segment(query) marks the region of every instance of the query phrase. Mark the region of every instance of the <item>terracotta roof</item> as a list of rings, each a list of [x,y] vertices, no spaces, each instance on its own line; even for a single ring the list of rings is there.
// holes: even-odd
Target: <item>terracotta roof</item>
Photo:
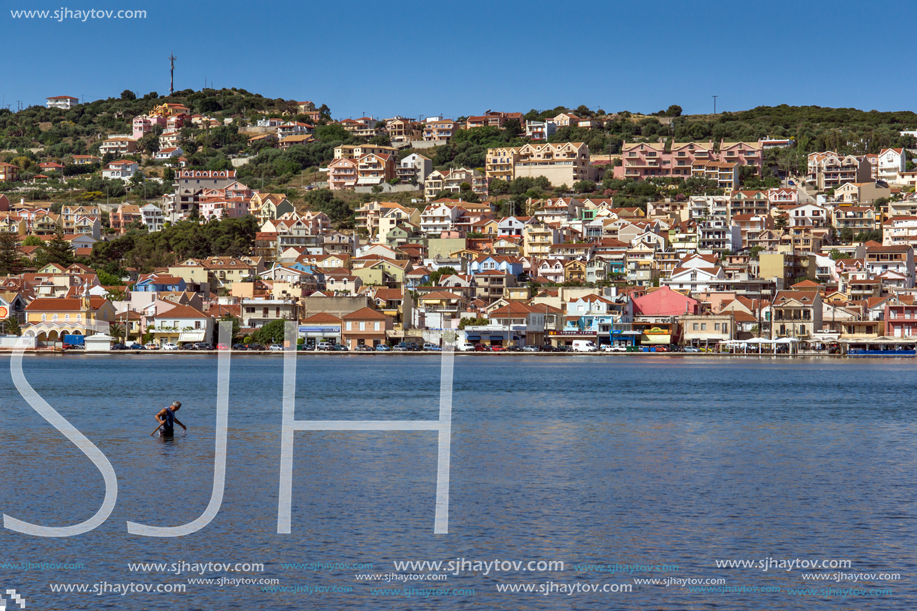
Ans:
[[[343,317],[344,320],[385,320],[390,318],[378,311],[367,307],[364,307]]]
[[[27,305],[25,310],[30,311],[78,311],[82,310],[81,298],[36,298]],[[90,297],[90,304],[92,309],[96,310],[102,307],[107,300],[101,297]]]

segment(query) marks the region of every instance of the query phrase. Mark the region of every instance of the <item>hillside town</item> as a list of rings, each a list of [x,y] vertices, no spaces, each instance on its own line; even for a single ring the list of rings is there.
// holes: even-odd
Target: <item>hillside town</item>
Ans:
[[[828,150],[801,152],[794,138],[766,136],[753,141],[679,140],[656,131],[593,151],[586,140],[558,140],[558,136],[605,132],[607,124],[651,120],[674,129],[680,109],[660,118],[566,110],[550,117],[491,111],[454,120],[443,117],[335,120],[310,102],[297,102],[275,116],[213,116],[170,101],[130,119],[131,133],[97,135],[83,154],[6,153],[0,169],[0,234],[9,246],[0,256],[0,317],[5,349],[20,335],[35,349],[249,349],[282,343],[284,321],[297,321],[300,349],[383,351],[441,348],[447,332],[467,351],[727,351],[814,354],[913,355],[917,337],[914,248],[917,241],[917,172],[911,159],[917,149],[899,145],[857,155]],[[328,144],[326,160],[266,183],[250,170],[267,150],[278,162],[319,149],[321,130],[351,139]],[[480,167],[435,163],[442,149],[477,132],[504,144],[486,147]],[[240,151],[218,169],[202,167],[194,156],[203,140],[230,125]],[[192,246],[143,251],[183,227]],[[74,196],[66,176],[98,181],[102,187]],[[235,324],[232,345],[220,346],[215,329],[221,320]],[[67,95],[47,99],[47,108],[70,112],[80,101]],[[222,240],[201,237],[222,227],[249,227]]]

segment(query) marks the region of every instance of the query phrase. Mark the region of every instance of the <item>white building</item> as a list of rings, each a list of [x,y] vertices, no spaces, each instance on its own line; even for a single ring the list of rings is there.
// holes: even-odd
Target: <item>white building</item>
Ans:
[[[403,182],[410,182],[415,179],[418,184],[423,184],[426,179],[433,171],[433,167],[432,160],[418,153],[414,153],[401,160],[396,168],[396,177]]]
[[[147,228],[148,232],[157,232],[163,230],[164,219],[163,214],[160,208],[151,203],[140,208],[143,218],[142,222]]]
[[[55,96],[53,97],[46,98],[47,102],[47,108],[55,108],[67,110],[79,103],[79,98],[68,96]]]
[[[421,214],[421,230],[426,236],[439,234],[444,231],[450,231],[454,229],[455,221],[461,213],[461,209],[456,206],[448,206],[444,204],[434,204],[426,207]]]
[[[137,162],[126,160],[109,162],[102,171],[102,178],[113,179],[119,179],[123,181],[128,181],[134,176],[139,169]]]
[[[163,148],[156,152],[154,156],[155,160],[167,160],[180,157],[184,154],[183,150],[179,147],[170,147],[166,148]]]
[[[877,179],[889,182],[897,182],[899,174],[906,171],[907,153],[906,149],[902,148],[888,148],[881,151],[878,157],[878,172]]]

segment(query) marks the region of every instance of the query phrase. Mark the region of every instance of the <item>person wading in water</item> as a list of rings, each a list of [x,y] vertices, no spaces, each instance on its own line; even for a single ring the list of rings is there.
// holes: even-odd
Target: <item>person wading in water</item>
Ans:
[[[157,429],[162,437],[174,436],[174,425],[177,424],[185,430],[188,428],[176,418],[175,413],[181,408],[181,402],[176,401],[171,405],[162,409],[155,417],[160,426]]]

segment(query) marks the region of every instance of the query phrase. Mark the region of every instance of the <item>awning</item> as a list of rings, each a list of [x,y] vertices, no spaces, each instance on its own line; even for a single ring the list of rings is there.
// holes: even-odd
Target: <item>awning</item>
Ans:
[[[196,331],[192,332],[182,332],[179,337],[178,342],[201,342],[205,341],[204,337],[205,335],[205,331]]]
[[[466,341],[480,341],[481,337],[480,335],[467,335],[466,337]]]

